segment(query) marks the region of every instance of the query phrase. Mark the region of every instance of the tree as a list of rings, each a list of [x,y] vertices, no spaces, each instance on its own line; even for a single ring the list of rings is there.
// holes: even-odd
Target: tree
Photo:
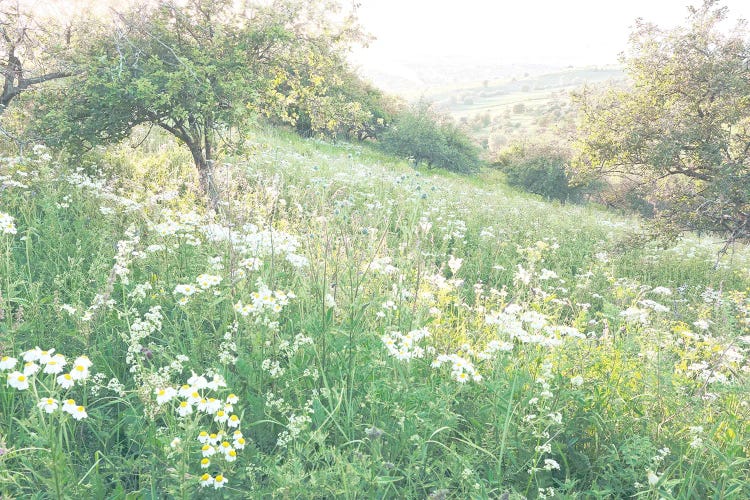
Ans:
[[[304,88],[300,81],[314,75],[316,68],[338,54],[358,33],[350,18],[334,23],[330,3],[295,0],[275,0],[268,5],[228,0],[159,0],[142,4],[124,13],[116,14],[111,32],[91,42],[89,51],[80,58],[81,72],[72,84],[39,105],[37,130],[55,145],[86,149],[94,145],[118,141],[128,136],[134,126],[148,122],[169,132],[189,149],[199,174],[200,183],[212,207],[217,207],[218,194],[213,178],[216,151],[224,132],[240,125],[252,115],[275,114],[293,122],[295,117],[288,112],[300,96],[285,91],[285,87]]]
[[[18,1],[0,0],[0,74],[3,84],[0,100],[0,113],[4,112],[12,100],[31,88],[42,83],[73,75],[68,63],[67,55],[75,36],[72,22],[62,23],[50,17],[43,18],[35,17],[23,9]]]
[[[668,229],[674,234],[686,230],[709,231],[722,235],[730,242],[750,239],[750,44],[745,24],[741,22],[730,32],[722,32],[728,12],[714,0],[706,0],[700,8],[690,8],[686,26],[666,31],[639,19],[630,41],[630,52],[622,58],[631,82],[627,88],[612,88],[605,92],[586,91],[576,96],[581,112],[578,164],[590,173],[607,176],[620,176],[648,187],[649,196],[656,207],[661,229]]]

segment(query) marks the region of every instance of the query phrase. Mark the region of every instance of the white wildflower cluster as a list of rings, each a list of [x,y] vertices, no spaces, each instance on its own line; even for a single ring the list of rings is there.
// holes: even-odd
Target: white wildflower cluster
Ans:
[[[452,291],[457,288],[461,287],[463,284],[463,280],[453,278],[449,279],[439,274],[429,275],[425,276],[425,281],[429,284],[436,288],[439,292],[443,292],[443,293]]]
[[[284,374],[285,370],[280,366],[280,362],[278,360],[264,359],[262,363],[262,369],[269,372],[271,378],[278,378]]]
[[[654,311],[658,313],[667,312],[669,311],[669,308],[655,301],[648,299],[643,299],[639,301],[639,305]]]
[[[130,373],[136,373],[142,368],[141,358],[148,349],[143,343],[144,340],[155,332],[160,331],[162,327],[162,319],[161,306],[156,305],[150,308],[148,312],[144,314],[143,318],[138,318],[133,321],[130,327],[128,334],[121,334],[122,338],[128,345],[128,349],[126,355],[126,362],[130,367]]]
[[[430,336],[429,332],[425,327],[413,330],[405,334],[396,331],[383,335],[381,338],[390,355],[401,361],[409,361],[414,358],[423,358],[425,354],[425,349],[418,344],[421,340]]]
[[[441,228],[443,232],[443,240],[446,241],[452,239],[463,241],[467,231],[467,227],[465,221],[458,219],[450,219],[443,221],[443,217],[438,217],[435,222],[440,222],[443,224]]]
[[[702,333],[696,333],[686,328],[678,330],[675,344],[680,347],[680,358],[675,365],[675,373],[686,376],[702,385],[725,384],[731,382],[741,375],[750,373],[750,349],[747,344],[732,338],[728,339],[717,338],[705,329]]]
[[[145,283],[136,284],[132,290],[128,292],[127,297],[134,300],[134,302],[138,302],[142,301],[147,298],[148,293],[153,289],[152,285],[148,282],[143,282]]]
[[[198,375],[193,372],[191,377],[180,388],[167,385],[154,389],[153,394],[159,406],[170,405],[180,418],[193,418],[201,429],[195,439],[200,451],[199,467],[203,470],[211,470],[215,473],[205,472],[199,478],[200,487],[212,486],[216,489],[223,487],[228,481],[225,473],[237,459],[239,451],[245,448],[246,441],[240,429],[241,420],[234,408],[240,400],[235,394],[231,393],[225,396],[220,395],[228,385],[222,376],[216,373]],[[179,437],[172,441],[173,448],[179,446],[183,440]]]
[[[134,256],[140,255],[136,250],[137,246],[140,242],[140,237],[134,227],[129,227],[125,234],[126,239],[120,240],[117,244],[117,252],[115,256],[115,263],[113,267],[113,272],[119,279],[123,285],[129,284],[128,275],[131,273],[128,267]]]
[[[116,194],[112,188],[108,186],[105,180],[92,178],[85,174],[82,168],[80,168],[74,172],[64,176],[63,180],[67,182],[71,185],[79,188],[101,199],[113,202],[122,207],[125,212],[134,212],[142,209],[143,205],[136,201]]]
[[[76,314],[77,310],[74,306],[72,306],[69,304],[63,304],[60,306],[60,310],[65,312],[71,316]]]
[[[542,444],[535,446],[536,457],[534,463],[527,472],[531,475],[543,470],[548,471],[560,469],[560,464],[554,459],[544,455],[552,454],[552,436],[551,430],[562,425],[563,415],[552,407],[554,395],[550,381],[553,377],[551,360],[547,358],[543,362],[535,382],[540,390],[537,396],[530,399],[527,405],[529,412],[524,416],[523,421],[531,426],[530,431]]]
[[[529,285],[533,276],[532,272],[523,267],[523,265],[519,264],[517,266],[517,271],[514,276],[514,281],[516,284],[520,283],[525,285]]]
[[[367,263],[362,266],[362,270],[372,272],[376,274],[380,274],[391,275],[397,273],[398,269],[392,265],[392,259],[387,256],[382,257],[378,257],[374,258],[371,262]]]
[[[17,188],[23,190],[28,189],[27,179],[30,173],[22,169],[18,169],[12,172],[9,172],[10,175],[0,175],[0,190],[11,188]],[[2,158],[2,162],[12,167],[17,165],[21,158]],[[34,178],[38,178],[38,171],[32,171],[30,175]],[[21,180],[13,179],[14,176]]]
[[[62,401],[57,398],[78,384],[82,384],[91,377],[90,370],[92,363],[88,357],[84,355],[78,356],[71,364],[61,353],[55,353],[55,349],[44,350],[37,347],[20,354],[22,364],[17,358],[6,356],[0,357],[0,373],[6,373],[6,385],[20,391],[24,391],[32,388],[34,394],[38,394],[38,390],[43,388],[51,392],[49,396],[41,398],[37,404],[37,408],[50,415],[59,409],[76,420],[81,420],[88,416],[85,407],[77,404],[74,399],[69,398]],[[36,381],[38,377],[44,377],[37,387]],[[70,363],[70,370],[65,370]]]
[[[304,256],[297,253],[300,246],[297,237],[288,233],[272,229],[260,230],[255,224],[246,224],[238,231],[226,226],[218,224],[206,224],[200,228],[207,240],[214,242],[230,242],[236,251],[245,258],[256,258],[261,259],[274,256],[282,257],[294,267],[300,268],[308,266],[308,259]]]
[[[549,319],[543,314],[537,311],[527,311],[517,304],[510,304],[502,311],[493,311],[485,316],[485,324],[496,326],[498,334],[502,337],[506,337],[508,342],[517,341],[526,344],[536,344],[546,347],[556,347],[562,345],[565,339],[574,338],[581,339],[586,337],[575,328],[570,326],[549,324]]]
[[[668,447],[664,447],[658,450],[657,449],[657,454],[651,458],[653,469],[650,467],[646,469],[647,484],[651,487],[655,487],[661,482],[662,475],[655,472],[664,461],[671,453],[671,451]]]
[[[451,377],[461,383],[465,383],[471,380],[478,382],[482,381],[483,377],[475,367],[471,360],[458,354],[442,354],[437,356],[431,365],[434,368],[439,368],[446,364],[450,365],[451,369]]]
[[[552,279],[557,279],[558,277],[557,273],[553,271],[543,268],[539,274],[539,279],[543,281],[544,281]]]
[[[633,324],[638,324],[645,325],[649,324],[649,313],[648,309],[641,308],[634,306],[632,306],[620,312],[620,316],[628,323]]]
[[[56,207],[62,209],[66,209],[70,207],[70,202],[71,204],[72,198],[68,195],[64,195],[61,200],[60,202],[56,202]]]
[[[451,271],[452,275],[455,275],[460,269],[462,265],[463,261],[463,259],[455,257],[454,255],[450,255],[450,257],[448,261],[448,266]]]
[[[312,421],[311,416],[314,412],[312,405],[313,404],[312,400],[308,400],[299,414],[293,413],[288,416],[288,422],[285,430],[280,433],[277,439],[277,446],[281,448],[285,447],[300,435],[302,431],[306,429]]]
[[[707,287],[701,294],[701,297],[706,304],[712,304],[719,305],[723,304],[724,300],[723,293],[721,290],[716,290],[711,287]]]
[[[202,243],[200,236],[200,226],[203,222],[203,218],[194,211],[186,212],[175,212],[171,210],[164,210],[160,212],[161,222],[149,224],[148,229],[153,233],[162,238],[175,238],[180,242],[190,246],[200,246]],[[169,248],[162,245],[153,247],[153,251],[159,251]]]
[[[556,494],[555,491],[554,487],[547,487],[545,488],[538,488],[538,496],[540,499],[553,498],[554,498]]]
[[[260,280],[256,283],[258,290],[250,294],[251,302],[243,303],[240,299],[234,306],[235,311],[245,317],[251,315],[258,319],[269,316],[274,317],[280,313],[284,306],[288,305],[290,299],[297,298],[293,292],[286,292],[279,290],[273,291],[269,288]]]
[[[249,258],[244,258],[239,261],[238,265],[245,270],[250,271],[258,271],[262,266],[263,262],[260,258],[254,257],[247,257]]]
[[[703,441],[704,429],[702,426],[690,426],[689,431],[691,438],[690,447],[696,449],[700,449],[703,447],[704,439]]]
[[[17,232],[13,217],[6,213],[0,211],[0,234],[6,234],[15,235]]]
[[[232,323],[223,336],[223,340],[219,347],[218,358],[220,363],[225,365],[229,364],[234,365],[237,361],[237,346],[235,340],[239,326],[239,325],[236,321]]]
[[[272,378],[279,378],[285,373],[285,369],[281,363],[287,364],[292,357],[297,353],[302,346],[314,344],[312,338],[300,333],[295,336],[293,343],[286,340],[279,343],[278,349],[279,353],[278,359],[265,359],[262,363],[262,368],[270,373]]]
[[[81,317],[81,321],[87,322],[92,320],[96,312],[103,308],[109,309],[113,308],[115,304],[115,300],[107,297],[108,296],[102,293],[99,293],[94,296],[90,305]]]
[[[218,275],[204,274],[198,276],[196,279],[197,286],[192,284],[180,284],[176,285],[173,292],[176,296],[180,296],[178,299],[178,304],[185,305],[189,302],[191,296],[210,290],[218,286],[222,281],[222,277]],[[213,290],[214,295],[218,295],[220,294],[219,290]]]

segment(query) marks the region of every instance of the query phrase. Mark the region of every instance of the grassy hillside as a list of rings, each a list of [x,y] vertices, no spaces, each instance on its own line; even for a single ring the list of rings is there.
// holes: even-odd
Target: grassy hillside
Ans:
[[[224,193],[221,215],[206,214],[187,152],[156,136],[137,149],[127,146],[94,152],[83,162],[58,161],[39,147],[30,158],[4,158],[0,170],[0,493],[7,497],[136,498],[499,498],[720,498],[749,498],[750,448],[750,298],[750,252],[744,247],[716,261],[717,243],[695,237],[669,249],[635,243],[639,222],[590,208],[549,204],[507,189],[493,171],[469,178],[433,171],[418,171],[366,147],[300,139],[281,132],[254,131],[240,156],[229,158],[217,177]]]

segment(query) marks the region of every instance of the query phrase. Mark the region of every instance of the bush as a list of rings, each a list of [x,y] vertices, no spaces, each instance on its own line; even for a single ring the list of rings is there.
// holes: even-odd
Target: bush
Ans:
[[[500,153],[494,163],[506,174],[508,184],[519,187],[532,193],[541,195],[548,199],[577,202],[581,200],[586,190],[586,186],[572,184],[570,173],[568,169],[570,154],[564,147],[552,145],[530,145],[516,144],[506,149]]]
[[[380,145],[385,151],[398,156],[413,159],[417,164],[424,162],[430,167],[436,167],[460,173],[474,173],[480,165],[479,149],[461,128],[445,117],[434,112],[428,103],[420,103],[415,106],[404,110],[397,115],[393,125],[380,135]]]

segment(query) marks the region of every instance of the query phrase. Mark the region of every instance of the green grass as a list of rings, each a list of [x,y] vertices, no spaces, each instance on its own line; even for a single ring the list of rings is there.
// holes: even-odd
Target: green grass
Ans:
[[[718,243],[694,237],[670,249],[633,244],[640,222],[591,207],[550,204],[507,188],[493,170],[474,177],[414,169],[367,146],[304,140],[283,131],[255,130],[248,135],[247,154],[227,159],[217,176],[224,189],[222,216],[206,215],[187,154],[157,134],[137,150],[124,146],[94,153],[84,161],[85,171],[103,173],[103,184],[84,184],[70,177],[71,169],[43,156],[4,162],[0,175],[27,186],[3,188],[0,212],[12,216],[17,234],[0,234],[0,355],[16,357],[37,346],[64,354],[70,367],[84,353],[92,360],[91,377],[66,391],[44,373],[29,376],[30,388],[19,390],[6,383],[21,366],[0,372],[0,493],[8,497],[135,498],[497,498],[508,492],[509,498],[745,498],[749,496],[748,319],[748,248],[739,248],[716,263]],[[245,445],[233,438],[234,427],[198,409],[180,418],[177,398],[158,405],[156,390],[184,385],[192,374],[224,377],[227,387],[207,388],[192,378],[200,398],[238,396],[228,413],[238,418]],[[200,433],[221,430],[238,459],[228,462],[219,450],[202,470]],[[78,421],[59,409],[49,414],[36,405],[45,395],[83,405],[89,417]],[[228,478],[223,488],[200,487],[203,473]]]

